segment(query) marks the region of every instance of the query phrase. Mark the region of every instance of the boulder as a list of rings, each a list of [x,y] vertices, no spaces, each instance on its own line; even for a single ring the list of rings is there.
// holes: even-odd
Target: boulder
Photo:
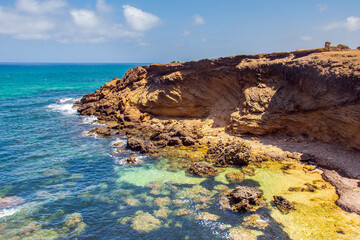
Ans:
[[[229,200],[230,200],[231,208],[234,212],[241,211],[253,211],[263,206],[265,203],[263,199],[263,195],[260,189],[256,187],[255,188],[251,187],[241,186],[239,186],[234,189],[229,191],[226,195]]]
[[[218,174],[218,170],[214,167],[211,165],[203,163],[197,163],[199,162],[195,163],[194,163],[189,167],[188,172],[196,175],[203,176],[214,176]]]
[[[134,151],[138,151],[142,153],[149,153],[151,154],[159,152],[157,150],[157,149],[152,142],[151,142],[136,138],[137,137],[132,137],[127,140],[127,148]]]
[[[249,149],[250,149],[244,142],[240,141],[229,142],[225,144],[224,144],[220,141],[219,141],[216,146],[210,146],[207,152],[207,158],[214,159],[216,164],[221,165],[235,165],[240,166],[247,165],[250,161],[250,156]]]

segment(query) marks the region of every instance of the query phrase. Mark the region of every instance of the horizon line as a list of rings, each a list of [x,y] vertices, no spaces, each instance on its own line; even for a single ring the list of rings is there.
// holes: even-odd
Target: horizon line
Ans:
[[[0,65],[5,64],[5,65],[10,64],[114,64],[118,65],[123,64],[153,64],[149,62],[0,62]]]

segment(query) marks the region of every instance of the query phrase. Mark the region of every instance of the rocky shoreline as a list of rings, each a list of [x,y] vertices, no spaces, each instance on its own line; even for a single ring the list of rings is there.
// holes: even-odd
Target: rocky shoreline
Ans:
[[[307,171],[313,171],[317,162],[326,168],[326,161],[317,160],[322,156],[310,152],[292,151],[266,143],[266,137],[278,135],[284,138],[292,138],[293,142],[310,141],[320,141],[331,145],[344,146],[344,151],[352,151],[358,154],[360,147],[360,116],[360,50],[332,51],[325,49],[314,49],[291,52],[254,55],[245,55],[186,63],[154,64],[129,70],[122,79],[116,78],[107,83],[94,93],[86,95],[76,105],[81,115],[95,115],[105,125],[94,129],[89,132],[104,137],[117,134],[127,135],[127,148],[142,153],[173,158],[173,169],[186,169],[188,173],[204,177],[219,174],[213,166],[240,166],[243,173],[250,175],[254,172],[252,165],[256,166],[268,161],[293,161],[302,162]],[[346,211],[360,213],[359,178],[355,171],[360,165],[359,159],[347,163],[337,166],[338,172],[355,180],[343,181],[341,176],[332,174],[324,170],[324,178],[336,187],[339,196],[338,205]],[[294,208],[283,196],[274,196],[274,202],[290,211]],[[250,209],[249,199],[235,201],[239,209]],[[245,193],[225,193],[229,201],[234,202],[234,196]],[[241,182],[241,176],[229,176],[228,179]],[[135,158],[126,161],[130,164],[137,164]],[[314,186],[307,186],[306,191],[315,191]]]

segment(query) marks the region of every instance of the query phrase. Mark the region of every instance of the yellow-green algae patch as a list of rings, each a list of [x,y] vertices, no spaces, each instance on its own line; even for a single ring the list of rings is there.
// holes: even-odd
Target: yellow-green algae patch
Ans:
[[[320,170],[310,171],[300,163],[288,159],[281,162],[273,161],[269,161],[261,163],[261,168],[256,168],[255,175],[245,177],[259,182],[260,188],[263,192],[272,216],[276,221],[284,226],[284,231],[293,239],[358,239],[360,232],[360,216],[354,213],[348,213],[336,206],[335,202],[338,198],[334,187],[322,179]],[[291,211],[287,214],[282,214],[275,206],[271,204],[274,195],[281,195],[294,204],[296,209]],[[302,188],[310,185],[314,185],[314,191],[289,191],[289,189],[298,188]]]
[[[175,172],[156,168],[155,166],[149,166],[149,168],[143,167],[136,168],[132,168],[125,172],[122,172],[117,181],[119,183],[127,183],[135,185],[135,186],[144,187],[152,182],[161,182],[159,183],[172,182],[178,184],[199,184],[205,180],[205,178],[187,176],[184,170]]]

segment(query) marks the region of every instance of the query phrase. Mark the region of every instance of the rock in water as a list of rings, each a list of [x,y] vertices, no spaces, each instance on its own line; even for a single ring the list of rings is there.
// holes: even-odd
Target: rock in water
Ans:
[[[234,189],[226,193],[227,199],[228,199],[230,204],[231,204],[231,209],[236,212],[239,211],[253,211],[263,206],[264,206],[265,203],[262,197],[263,195],[260,189],[258,188],[249,187],[243,186],[239,186]]]
[[[230,183],[241,183],[244,179],[244,174],[238,171],[239,172],[234,172],[228,173],[225,175],[227,179]]]
[[[276,205],[279,210],[284,214],[288,214],[290,210],[294,210],[295,208],[292,203],[291,203],[283,197],[281,196],[273,196],[275,205]]]
[[[83,221],[83,219],[80,213],[75,213],[68,215],[66,218],[65,222],[65,226],[70,227],[70,228],[73,227],[77,226],[77,225]]]
[[[125,163],[128,165],[141,165],[143,162],[139,159],[138,159],[136,154],[134,154],[129,157],[125,159]]]
[[[224,144],[220,141],[219,141],[216,146],[212,146],[208,149],[207,153],[207,157],[211,159],[214,159],[216,164],[221,165],[235,165],[240,166],[247,165],[250,161],[249,147],[243,142],[241,141],[228,142]]]
[[[189,167],[188,172],[196,175],[203,176],[214,176],[218,174],[218,170],[214,167],[211,165],[203,163],[197,163],[199,162],[195,163],[194,163]]]
[[[134,151],[139,151],[142,153],[155,153],[157,152],[157,148],[155,147],[153,143],[146,141],[133,137],[132,137],[127,140],[127,148]]]
[[[161,221],[149,213],[140,211],[138,212],[137,212],[135,217],[133,218],[131,226],[134,230],[141,232],[149,232],[154,230],[160,227],[161,225]]]

